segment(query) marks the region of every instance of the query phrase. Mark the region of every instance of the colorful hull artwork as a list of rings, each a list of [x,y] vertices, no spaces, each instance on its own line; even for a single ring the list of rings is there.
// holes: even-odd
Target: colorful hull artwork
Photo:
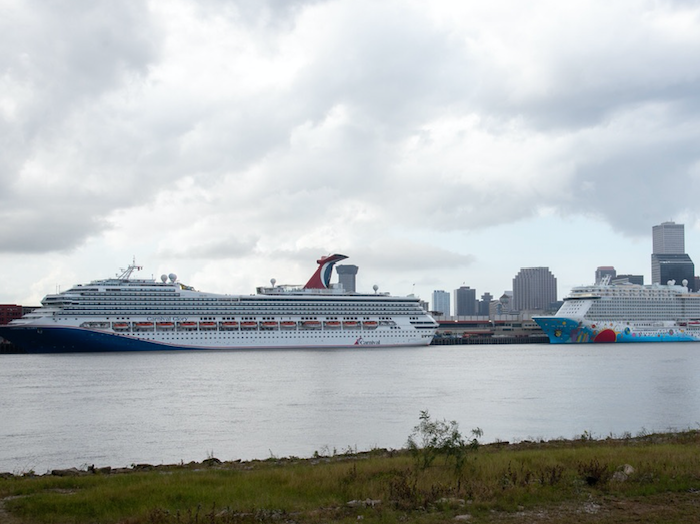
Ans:
[[[589,323],[568,318],[558,317],[538,317],[534,319],[549,338],[551,344],[594,343],[623,343],[646,342],[685,342],[700,341],[700,332],[686,326],[675,325],[650,327],[644,325],[638,327],[631,323]]]

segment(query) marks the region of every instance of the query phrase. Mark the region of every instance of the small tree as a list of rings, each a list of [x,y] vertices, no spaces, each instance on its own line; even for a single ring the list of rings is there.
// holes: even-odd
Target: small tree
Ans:
[[[478,428],[471,430],[472,440],[466,440],[460,432],[457,421],[435,420],[431,419],[429,412],[425,410],[420,412],[420,423],[414,427],[413,431],[408,438],[407,446],[415,460],[417,469],[422,471],[431,466],[435,459],[440,455],[444,456],[446,464],[453,459],[455,473],[458,479],[458,489],[461,484],[462,475],[468,452],[477,450],[479,443],[477,439],[483,435],[482,430]]]

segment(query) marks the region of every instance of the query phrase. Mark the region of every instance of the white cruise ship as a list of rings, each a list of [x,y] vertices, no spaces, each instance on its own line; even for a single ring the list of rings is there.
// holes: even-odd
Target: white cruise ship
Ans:
[[[611,285],[608,280],[599,284],[574,288],[555,316],[533,317],[549,338],[551,343],[634,342],[657,342],[700,341],[700,293],[688,291],[687,281],[683,281],[683,285],[667,284],[640,285],[625,283]]]
[[[118,277],[75,286],[67,291],[45,297],[40,308],[0,328],[0,335],[25,352],[85,352],[187,349],[191,350],[372,347],[430,345],[438,325],[414,297],[396,297],[381,293],[367,294],[347,293],[338,285],[330,285],[333,264],[348,257],[341,255],[332,255],[318,260],[319,267],[305,286],[282,286],[260,287],[255,295],[230,295],[201,292],[180,283],[175,275],[163,275],[160,280],[131,278],[132,273],[142,268],[133,264]]]

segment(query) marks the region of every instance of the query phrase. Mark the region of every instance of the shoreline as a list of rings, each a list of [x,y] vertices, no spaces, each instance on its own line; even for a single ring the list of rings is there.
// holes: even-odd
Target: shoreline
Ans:
[[[199,462],[162,465],[136,464],[129,468],[99,468],[56,470],[41,476],[33,474],[0,476],[0,522],[15,524],[70,522],[74,524],[200,524],[281,524],[347,523],[362,520],[367,524],[397,522],[436,524],[452,521],[472,521],[486,524],[543,522],[567,524],[629,524],[641,522],[697,522],[700,511],[700,475],[697,458],[700,430],[691,430],[595,440],[585,433],[575,440],[497,442],[474,447],[463,441],[460,446],[440,449],[427,447],[396,450],[381,449],[330,456],[271,458],[264,460],[222,462],[213,456]]]
[[[51,469],[42,474],[31,470],[22,473],[0,472],[0,479],[52,477],[71,477],[99,475],[115,475],[135,473],[179,470],[184,471],[199,471],[208,469],[233,470],[252,470],[258,467],[272,465],[280,466],[306,464],[313,465],[326,464],[356,460],[366,460],[379,457],[393,458],[410,454],[410,450],[406,448],[396,449],[379,448],[363,451],[350,451],[328,455],[315,454],[311,457],[271,457],[264,459],[236,459],[223,461],[213,456],[201,461],[194,461],[164,464],[137,463],[129,466],[105,466],[85,465],[81,468],[76,467]],[[602,438],[595,438],[586,432],[576,439],[524,440],[516,442],[500,441],[478,444],[478,448],[484,452],[499,451],[510,451],[570,449],[583,445],[591,447],[600,446],[619,446],[649,444],[655,445],[676,441],[689,435],[698,437],[700,442],[700,430],[688,429],[676,431],[645,433],[634,436],[609,436]]]
[[[202,524],[282,524],[350,523],[361,520],[368,524],[394,522],[437,524],[452,521],[471,521],[487,524],[545,522],[551,523],[622,524],[644,522],[697,522],[700,511],[700,474],[697,457],[700,429],[595,440],[585,433],[575,440],[500,442],[473,447],[467,442],[441,449],[428,447],[394,450],[381,449],[330,456],[271,458],[264,460],[222,462],[213,456],[199,462],[164,465],[136,464],[129,468],[100,468],[55,470],[48,474],[0,477],[0,521],[13,524],[68,522],[75,524]]]

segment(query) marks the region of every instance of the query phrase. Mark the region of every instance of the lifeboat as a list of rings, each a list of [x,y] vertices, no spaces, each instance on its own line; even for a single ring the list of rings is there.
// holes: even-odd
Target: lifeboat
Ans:
[[[92,329],[107,329],[111,326],[109,322],[83,322],[80,327]]]
[[[159,329],[170,329],[174,328],[174,323],[172,322],[156,322],[156,327]]]
[[[307,321],[302,322],[302,326],[305,328],[314,329],[318,328],[322,325],[320,321],[313,320],[309,320]]]
[[[378,322],[374,321],[364,321],[363,323],[363,327],[366,329],[376,329],[378,325]]]
[[[197,323],[195,322],[190,321],[187,321],[183,322],[179,322],[178,325],[179,328],[187,330],[196,330],[197,328]]]
[[[358,321],[350,320],[346,320],[348,321],[343,321],[343,327],[345,328],[354,329],[359,327],[359,323]]]
[[[278,325],[278,322],[274,321],[262,321],[260,325],[262,329],[270,330],[275,329],[277,329]]]
[[[328,328],[332,329],[336,329],[340,328],[341,324],[339,321],[326,321],[324,324],[325,327]]]
[[[200,329],[210,330],[215,329],[216,329],[216,322],[207,321],[205,322],[200,322],[199,325]]]
[[[236,330],[238,327],[238,322],[234,321],[224,321],[220,322],[220,328],[224,330]]]
[[[151,322],[136,322],[133,326],[137,329],[144,330],[152,329],[153,327],[153,323]]]
[[[279,326],[283,329],[292,329],[296,328],[297,323],[293,321],[281,321]]]
[[[240,325],[241,329],[248,329],[248,330],[257,328],[257,322],[251,321],[242,321],[244,322],[240,322]]]
[[[129,329],[129,324],[125,322],[114,322],[112,325],[113,330],[118,331],[124,331]]]

